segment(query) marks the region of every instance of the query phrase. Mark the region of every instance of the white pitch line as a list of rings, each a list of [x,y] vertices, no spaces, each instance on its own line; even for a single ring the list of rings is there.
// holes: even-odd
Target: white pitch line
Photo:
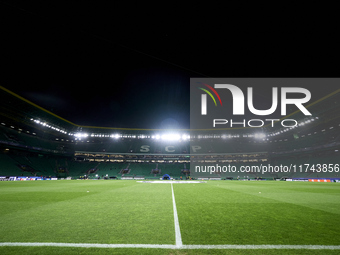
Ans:
[[[49,242],[45,243],[37,242],[30,243],[14,242],[3,242],[5,243],[0,243],[0,247],[3,246],[18,246],[39,247],[45,246],[50,247],[68,247],[89,248],[154,248],[173,249],[177,247],[175,245],[171,245],[149,244],[107,244],[85,243],[57,243]]]
[[[340,245],[184,245],[180,248],[183,249],[245,249],[249,250],[254,249],[295,249],[299,250],[303,249],[314,250],[340,250]]]
[[[174,220],[175,229],[176,243],[176,248],[181,248],[183,244],[182,241],[180,229],[178,217],[176,205],[174,193],[173,189],[173,185],[171,183],[172,195],[173,206]]]
[[[250,250],[255,249],[285,249],[308,250],[340,250],[340,245],[184,245],[180,246],[176,245],[147,244],[106,244],[84,243],[52,243],[34,242],[30,243],[24,242],[5,242],[1,243],[0,242],[0,246],[13,246],[36,247],[66,247],[89,248],[146,248],[169,249],[244,249]]]

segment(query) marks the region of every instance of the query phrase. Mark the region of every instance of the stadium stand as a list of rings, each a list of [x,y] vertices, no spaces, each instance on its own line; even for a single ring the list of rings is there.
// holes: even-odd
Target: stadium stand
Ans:
[[[182,130],[183,135],[169,140],[161,138],[163,133],[168,131],[159,130],[118,129],[80,126],[70,122],[40,107],[1,87],[0,91],[1,97],[5,99],[0,102],[0,176],[20,176],[24,175],[41,176],[47,176],[102,179],[107,178],[143,178],[160,179],[165,173],[176,179],[185,179],[190,177],[190,162],[202,162],[202,166],[212,163],[231,163],[238,168],[245,164],[258,167],[263,164],[280,165],[316,165],[322,162],[329,164],[339,164],[340,130],[340,117],[338,113],[338,104],[340,97],[340,93],[334,93],[311,107],[313,117],[307,118],[299,113],[294,114],[294,118],[299,120],[299,126],[295,128],[276,127],[272,129],[263,128],[259,130],[255,128],[214,131],[204,131]],[[287,178],[339,178],[339,172],[324,171],[317,169],[317,171],[300,171],[285,173],[265,173],[260,176],[268,179]],[[253,179],[259,178],[258,173],[250,172],[243,175],[236,173],[214,173],[213,176],[224,179],[248,178]],[[256,137],[255,133],[260,131],[266,134],[262,137]]]

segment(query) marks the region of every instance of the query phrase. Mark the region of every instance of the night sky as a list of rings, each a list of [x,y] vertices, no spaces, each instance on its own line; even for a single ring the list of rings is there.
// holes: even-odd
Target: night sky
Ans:
[[[266,25],[275,15],[251,22],[236,22],[234,14],[225,11],[222,16],[208,10],[206,5],[186,6],[169,2],[163,2],[157,6],[142,2],[114,1],[109,5],[99,4],[94,1],[84,1],[78,2],[60,1],[0,1],[1,29],[1,85],[60,116],[80,125],[115,127],[150,128],[189,128],[189,77],[300,77],[337,76],[337,68],[333,64],[325,70],[325,55],[332,59],[330,47],[325,47],[320,51],[321,44],[316,42],[317,23],[309,23],[313,30],[308,28],[301,32],[299,25],[294,25],[295,31],[285,28],[286,22],[278,19],[275,31]],[[311,45],[312,40],[318,47]]]

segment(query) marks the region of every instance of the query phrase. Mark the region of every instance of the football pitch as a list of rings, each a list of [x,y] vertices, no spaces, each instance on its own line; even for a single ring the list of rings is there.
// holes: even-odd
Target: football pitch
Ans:
[[[208,181],[204,183],[146,183],[133,181],[111,180],[76,180],[68,181],[34,181],[0,182],[0,254],[321,254],[340,254],[340,183],[283,182],[267,181]]]

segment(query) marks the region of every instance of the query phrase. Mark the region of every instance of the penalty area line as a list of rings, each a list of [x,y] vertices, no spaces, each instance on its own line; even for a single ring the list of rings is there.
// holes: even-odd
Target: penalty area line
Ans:
[[[307,250],[340,250],[340,245],[185,245],[177,246],[179,245],[145,244],[106,244],[84,243],[71,243],[33,242],[0,242],[0,247],[10,246],[37,247],[58,247],[93,248],[146,248],[169,249],[238,249],[247,250],[270,249],[278,249]]]

